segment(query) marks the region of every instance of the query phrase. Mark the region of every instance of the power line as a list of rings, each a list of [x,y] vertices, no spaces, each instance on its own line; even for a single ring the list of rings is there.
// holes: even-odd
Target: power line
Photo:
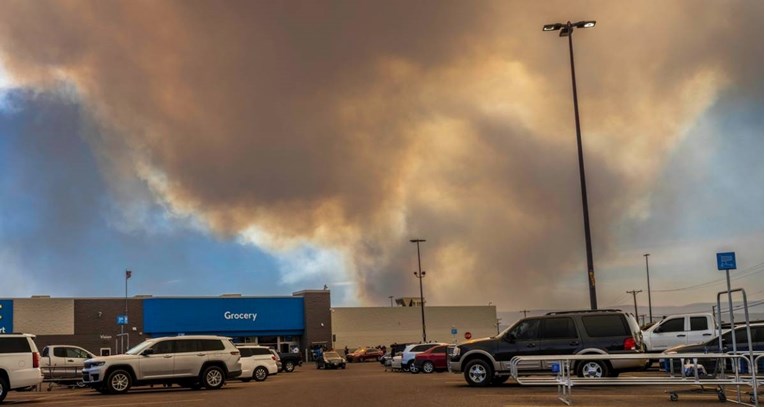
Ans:
[[[690,286],[672,289],[656,290],[651,290],[654,292],[672,292],[681,291],[689,289],[711,286],[725,282],[725,278],[723,278],[714,280]],[[763,270],[755,269],[753,268],[758,267],[762,267],[763,263],[747,268],[752,271],[743,272],[731,278],[731,281],[734,281],[742,279],[754,274],[761,272]]]

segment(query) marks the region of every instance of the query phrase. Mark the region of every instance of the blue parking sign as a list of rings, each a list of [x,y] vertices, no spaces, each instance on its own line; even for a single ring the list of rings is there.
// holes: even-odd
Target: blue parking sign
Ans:
[[[452,335],[456,335],[458,332],[459,331],[455,328],[453,328],[452,327],[451,332]]]
[[[126,315],[118,315],[117,318],[117,325],[127,325],[128,323],[128,316]]]
[[[724,253],[717,253],[717,262],[718,270],[736,270],[736,265],[735,252],[726,252]]]

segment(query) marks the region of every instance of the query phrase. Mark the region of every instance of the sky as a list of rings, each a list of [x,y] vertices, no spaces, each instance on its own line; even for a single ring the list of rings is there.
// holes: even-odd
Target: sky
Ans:
[[[750,300],[763,298],[763,2],[747,0],[547,1],[145,1],[7,1],[0,6],[0,297],[96,297],[125,295],[125,270],[132,270],[128,295],[286,295],[305,289],[331,288],[333,306],[386,305],[391,297],[419,296],[417,247],[408,240],[420,238],[425,300],[431,305],[496,305],[500,310],[590,308],[567,39],[541,29],[544,23],[596,20],[596,27],[575,30],[573,40],[598,306],[632,305],[630,290],[643,290],[637,301],[645,305],[647,252],[654,306],[712,302],[725,286],[725,273],[717,270],[715,252],[736,251],[738,268],[730,273],[733,287],[745,287]]]

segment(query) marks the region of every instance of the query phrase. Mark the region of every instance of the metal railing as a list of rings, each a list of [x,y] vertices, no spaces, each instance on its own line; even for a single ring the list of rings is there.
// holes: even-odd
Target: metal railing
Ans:
[[[600,377],[596,378],[578,377],[575,372],[578,365],[587,361],[642,360],[649,359],[646,354],[570,355],[526,356],[516,356],[510,362],[511,375],[516,382],[522,385],[543,385],[558,386],[558,399],[568,405],[572,403],[572,390],[573,386],[656,385],[681,386],[716,386],[719,399],[725,400],[724,386],[736,386],[736,403],[745,404],[741,399],[741,387],[749,388],[750,402],[759,407],[758,390],[763,383],[763,377],[758,365],[763,359],[763,353],[756,353],[754,359],[748,354],[716,353],[688,353],[686,354],[663,354],[659,357],[650,357],[650,359],[666,359],[673,365],[675,360],[679,360],[677,366],[683,366],[676,376],[673,368],[663,376]],[[525,362],[535,362],[551,367],[553,371],[557,370],[554,376],[525,376],[525,372],[518,366]],[[724,370],[711,375],[705,374],[698,360],[708,360],[714,359],[725,363],[729,360],[733,370],[731,375]],[[669,391],[671,400],[677,400],[677,391]]]

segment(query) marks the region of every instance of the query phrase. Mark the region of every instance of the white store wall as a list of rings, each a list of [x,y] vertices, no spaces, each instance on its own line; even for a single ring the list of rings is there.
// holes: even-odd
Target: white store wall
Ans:
[[[336,307],[332,309],[332,326],[335,349],[351,348],[382,345],[388,346],[393,343],[421,342],[422,336],[421,307],[398,307]],[[464,332],[470,332],[473,339],[491,336],[497,333],[496,306],[435,306],[425,308],[425,323],[428,342],[464,342]],[[455,337],[450,333],[453,326],[459,331]]]

